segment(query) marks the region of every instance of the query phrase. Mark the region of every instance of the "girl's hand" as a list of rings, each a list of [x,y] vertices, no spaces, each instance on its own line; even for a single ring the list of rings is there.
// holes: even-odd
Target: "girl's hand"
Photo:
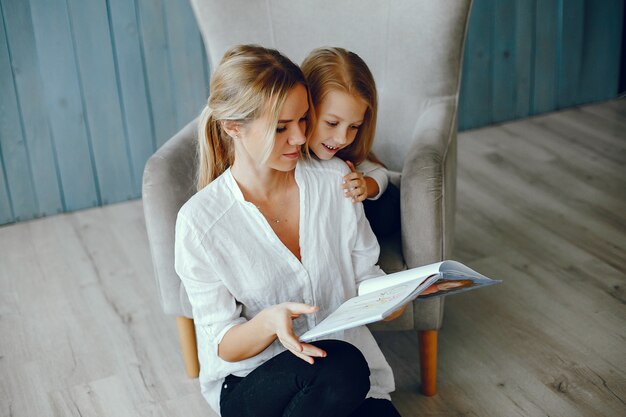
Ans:
[[[351,172],[343,177],[343,182],[341,186],[344,191],[344,196],[351,199],[354,204],[364,201],[367,197],[367,184],[362,173],[356,171],[355,167],[351,161],[345,161],[352,172]]]
[[[292,320],[299,317],[303,314],[312,314],[320,309],[315,306],[311,306],[307,304],[287,302],[269,307],[262,312],[265,316],[265,322],[268,327],[277,337],[283,346],[295,355],[310,364],[314,363],[313,357],[326,357],[325,351],[313,345],[305,343],[301,343],[298,339],[293,330]]]

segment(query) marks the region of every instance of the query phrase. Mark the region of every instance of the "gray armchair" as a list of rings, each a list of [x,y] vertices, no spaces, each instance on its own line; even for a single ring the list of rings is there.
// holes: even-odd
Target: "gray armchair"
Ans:
[[[392,180],[401,190],[401,233],[381,240],[381,267],[388,273],[439,261],[451,257],[455,211],[457,108],[464,42],[471,0],[374,0],[362,1],[308,0],[295,2],[288,0],[261,1],[243,0],[190,0],[204,40],[211,69],[215,67],[226,49],[235,44],[254,43],[276,48],[298,63],[316,46],[340,46],[358,53],[370,66],[379,88],[379,117],[374,152],[395,173]],[[174,231],[176,215],[180,207],[194,192],[195,129],[196,121],[192,121],[158,150],[147,162],[143,182],[144,211],[156,277],[164,312],[177,317],[184,360],[189,376],[195,377],[199,374],[191,308],[183,286],[174,269]],[[417,330],[419,337],[419,349],[423,394],[435,395],[437,331],[442,325],[443,300],[415,301],[401,317],[391,322],[372,325],[373,330]]]

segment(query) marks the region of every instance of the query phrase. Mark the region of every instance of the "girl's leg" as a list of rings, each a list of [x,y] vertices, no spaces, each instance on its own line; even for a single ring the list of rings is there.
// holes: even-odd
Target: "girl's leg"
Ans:
[[[347,416],[362,403],[369,389],[369,367],[361,352],[354,346],[346,342],[335,340],[324,340],[313,343],[327,352],[327,358],[315,358],[315,362],[312,366],[287,351],[280,354],[260,366],[244,378],[229,377],[223,385],[221,397],[221,413],[223,417],[245,417],[250,416],[279,417],[317,417]]]
[[[402,417],[390,400],[381,399],[367,398],[349,417]]]
[[[378,200],[366,200],[363,202],[364,206],[364,210],[367,218],[373,231],[378,238],[388,236],[400,230],[400,221],[401,217],[400,206],[400,191],[396,186],[390,183],[388,187]]]

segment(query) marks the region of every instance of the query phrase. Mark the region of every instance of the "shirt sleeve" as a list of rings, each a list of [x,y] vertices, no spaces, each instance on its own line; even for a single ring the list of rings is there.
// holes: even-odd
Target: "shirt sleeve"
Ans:
[[[378,184],[379,190],[378,194],[368,199],[371,200],[377,200],[385,191],[388,185],[389,179],[388,171],[383,166],[366,159],[356,166],[356,170],[362,172],[364,176],[372,178]]]
[[[217,355],[218,346],[226,332],[236,325],[247,321],[241,315],[242,307],[234,298],[218,275],[211,266],[211,257],[207,250],[202,239],[193,227],[184,217],[179,214],[176,226],[175,253],[175,269],[182,281],[192,306],[193,316],[196,329],[203,332],[210,345],[210,349]]]
[[[355,242],[351,255],[353,267],[355,274],[357,288],[362,281],[379,276],[385,275],[384,271],[377,265],[380,252],[380,247],[376,237],[373,232],[365,215],[362,204],[357,204],[353,206],[356,211],[357,228],[354,242]]]

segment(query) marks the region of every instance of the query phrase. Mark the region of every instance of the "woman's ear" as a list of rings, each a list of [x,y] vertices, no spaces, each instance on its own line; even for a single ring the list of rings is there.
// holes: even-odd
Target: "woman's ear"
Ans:
[[[223,120],[225,121],[221,121],[221,126],[223,131],[227,133],[231,138],[235,139],[239,139],[241,135],[241,123],[231,120]]]

